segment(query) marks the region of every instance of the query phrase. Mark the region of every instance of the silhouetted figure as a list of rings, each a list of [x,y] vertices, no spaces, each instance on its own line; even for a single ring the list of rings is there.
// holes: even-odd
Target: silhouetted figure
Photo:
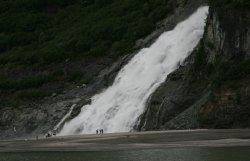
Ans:
[[[53,134],[50,130],[46,135],[45,137],[48,138],[52,136]]]
[[[98,134],[98,128],[96,131],[96,134]]]
[[[14,125],[13,129],[14,133],[17,133],[16,127]]]
[[[56,136],[56,130],[53,130],[51,135]]]
[[[100,129],[100,134],[103,134],[103,129]]]

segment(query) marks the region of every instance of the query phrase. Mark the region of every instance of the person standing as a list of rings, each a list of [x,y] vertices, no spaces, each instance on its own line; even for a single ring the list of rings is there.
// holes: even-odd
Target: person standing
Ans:
[[[17,133],[16,127],[14,125],[13,129],[14,133]]]
[[[98,128],[96,131],[96,134],[98,134]]]

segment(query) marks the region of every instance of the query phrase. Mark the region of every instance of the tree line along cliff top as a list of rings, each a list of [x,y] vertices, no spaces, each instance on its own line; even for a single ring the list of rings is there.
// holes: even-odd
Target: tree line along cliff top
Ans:
[[[122,55],[132,52],[136,41],[154,31],[158,22],[174,11],[176,4],[174,1],[166,0],[85,0],[16,0],[5,0],[0,2],[0,94],[1,100],[16,99],[33,99],[42,98],[54,92],[61,92],[67,83],[78,82],[87,84],[98,71],[98,69],[108,65]],[[84,67],[88,67],[90,71],[86,72]],[[60,88],[53,89],[56,85],[60,85]]]
[[[60,93],[67,87],[71,88],[73,83],[88,84],[99,71],[109,65],[122,55],[130,53],[134,51],[135,42],[149,34],[157,28],[157,23],[172,13],[178,7],[178,3],[174,0],[70,0],[5,0],[0,2],[0,99],[5,101],[0,102],[0,106],[15,102],[14,100],[30,100],[43,98],[54,93]],[[211,5],[225,9],[249,10],[250,6],[250,1],[246,0],[209,0]],[[183,0],[184,3],[189,1]]]

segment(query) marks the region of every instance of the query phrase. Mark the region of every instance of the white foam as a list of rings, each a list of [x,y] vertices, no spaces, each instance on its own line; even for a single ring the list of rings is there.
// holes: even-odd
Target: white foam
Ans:
[[[54,130],[58,130],[63,123],[64,123],[66,119],[68,119],[71,114],[73,110],[76,105],[77,104],[73,104],[68,112],[60,121],[53,129]]]
[[[179,24],[171,31],[163,33],[151,47],[142,49],[139,53],[134,56],[131,60],[118,74],[112,86],[108,88],[101,93],[96,95],[92,99],[92,104],[84,106],[80,114],[69,122],[65,124],[60,134],[61,135],[91,133],[95,133],[95,130],[102,128],[106,132],[126,132],[132,130],[137,121],[138,117],[144,112],[146,102],[149,97],[166,78],[168,74],[177,69],[179,64],[185,60],[197,44],[202,37],[204,30],[205,22],[208,12],[208,7],[201,7],[187,19]]]

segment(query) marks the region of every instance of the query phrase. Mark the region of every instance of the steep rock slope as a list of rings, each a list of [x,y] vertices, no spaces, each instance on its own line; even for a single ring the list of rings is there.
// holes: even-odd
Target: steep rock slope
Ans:
[[[208,128],[250,128],[250,95],[249,91],[250,85],[250,62],[249,58],[250,52],[250,34],[249,30],[250,26],[250,13],[248,1],[227,1],[221,0],[219,1],[210,1],[210,10],[205,33],[203,39],[183,66],[168,76],[166,81],[152,96],[148,103],[146,111],[141,118],[141,123],[137,126],[141,130],[166,129]]]
[[[133,52],[127,55],[120,55],[114,58],[111,52],[111,56],[90,58],[91,57],[81,57],[85,60],[79,59],[66,59],[58,63],[53,63],[46,67],[46,70],[61,68],[68,74],[68,70],[74,71],[80,69],[90,75],[91,81],[87,83],[87,86],[79,81],[78,84],[65,85],[63,81],[55,81],[48,84],[42,85],[42,87],[46,87],[45,90],[49,89],[49,92],[56,91],[57,85],[63,85],[64,91],[57,93],[55,93],[47,97],[42,97],[36,100],[32,99],[27,99],[23,102],[16,102],[17,100],[12,95],[10,90],[8,95],[4,93],[0,95],[3,100],[8,97],[10,99],[6,99],[12,104],[6,103],[2,104],[0,110],[0,138],[27,137],[45,134],[47,131],[52,130],[69,111],[74,104],[75,105],[69,118],[65,119],[70,119],[78,115],[83,105],[90,103],[89,98],[93,95],[99,92],[104,88],[105,88],[112,83],[114,78],[121,67],[125,65],[136,52],[136,50],[149,45],[163,32],[167,30],[171,30],[176,24],[186,18],[197,9],[200,5],[204,4],[204,0],[182,0],[174,1],[164,1],[175,5],[175,9],[174,7],[175,12],[168,15],[167,14],[165,19],[158,23],[156,30],[143,39],[139,39],[134,45]],[[33,89],[36,90],[40,90],[40,87]],[[86,78],[84,75],[80,77]],[[4,69],[7,66],[3,65]],[[22,74],[19,72],[15,72],[17,73]]]

